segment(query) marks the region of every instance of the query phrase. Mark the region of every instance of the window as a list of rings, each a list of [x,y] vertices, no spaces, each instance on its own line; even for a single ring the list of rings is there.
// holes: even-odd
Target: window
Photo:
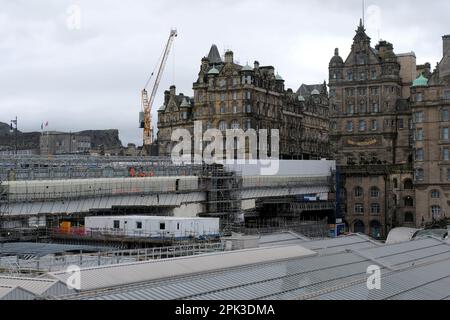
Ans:
[[[439,199],[440,197],[440,192],[437,190],[432,190],[431,193],[431,198],[434,199]]]
[[[363,204],[355,204],[354,210],[355,214],[364,214],[364,208]]]
[[[414,188],[413,181],[410,179],[405,179],[404,184],[404,189],[407,190],[413,190]]]
[[[160,228],[158,229],[162,230],[165,230],[165,223],[160,223]]]
[[[424,114],[421,110],[421,112],[416,112],[414,115],[415,124],[416,123],[420,123],[424,122]]]
[[[404,129],[404,120],[403,119],[399,119],[398,122],[398,128],[400,129]]]
[[[411,197],[409,196],[404,198],[404,203],[405,207],[414,207],[414,199]]]
[[[444,93],[444,99],[449,100],[450,98],[450,90],[445,90]]]
[[[239,127],[239,122],[236,120],[232,120],[231,125],[231,129],[239,129],[240,125]]]
[[[448,161],[450,160],[449,157],[449,148],[443,148],[442,160],[444,161]]]
[[[251,129],[251,119],[246,119],[245,122],[245,128],[247,129]]]
[[[223,114],[225,113],[225,105],[222,104],[220,107],[220,113]]]
[[[442,131],[442,140],[449,140],[449,128],[443,128]]]
[[[115,229],[119,229],[120,227],[120,221],[118,220],[114,220],[113,223],[113,228]]]
[[[239,81],[238,78],[233,78],[232,82],[233,86],[239,85],[238,84]]]
[[[441,215],[441,207],[436,205],[434,206],[432,206],[431,209],[432,218],[435,219],[439,219]]]
[[[184,111],[182,113],[182,119],[185,120],[187,119],[187,113],[188,112]]]
[[[357,198],[363,197],[363,193],[364,193],[363,189],[360,187],[356,187],[354,191],[354,196]]]
[[[404,218],[404,222],[409,223],[410,223],[414,222],[414,218],[413,213],[409,212],[406,212]]]
[[[353,79],[353,73],[352,72],[348,72],[347,75],[347,79],[350,81],[354,80]]]
[[[246,96],[245,94],[246,99],[251,99],[251,92],[250,91],[246,91]]]
[[[137,221],[136,224],[136,229],[142,229],[142,222],[141,221]]]
[[[424,170],[420,168],[419,168],[415,170],[415,177],[416,181],[423,181],[424,179]],[[447,174],[448,176],[448,180],[450,180],[450,170],[449,169]]]
[[[347,130],[348,132],[352,132],[353,130],[353,123],[352,121],[348,121],[347,124]]]
[[[366,80],[366,73],[365,72],[361,72],[360,75],[360,80]]]
[[[232,97],[233,100],[237,100],[237,92],[233,92]]]
[[[424,149],[422,148],[420,148],[416,150],[416,161],[424,161]]]
[[[247,113],[251,113],[252,112],[252,108],[250,104],[247,104],[246,107],[246,111]]]
[[[449,121],[449,110],[447,109],[445,109],[441,111],[441,121]]]
[[[226,122],[222,120],[222,121],[219,122],[219,130],[224,131],[227,129],[227,124]]]
[[[237,105],[233,105],[232,110],[234,115],[235,114],[237,113]]]
[[[359,121],[359,131],[363,132],[364,131],[366,130],[366,122],[364,120],[360,120],[362,121]]]
[[[370,196],[373,198],[379,198],[380,194],[380,190],[376,187],[372,187],[370,191]]]
[[[371,76],[372,80],[374,80],[378,77],[377,76],[376,70],[372,70],[371,72]]]
[[[366,88],[359,88],[358,90],[358,94],[362,96],[365,96],[367,93]]]
[[[347,105],[347,114],[351,114],[350,115],[354,113],[354,106],[352,104],[348,104],[350,105]]]
[[[365,102],[361,102],[360,104],[360,108],[359,112],[362,113],[367,113],[367,104]]]
[[[416,102],[421,102],[423,101],[423,97],[422,93],[417,93],[416,96]]]
[[[177,230],[180,230],[180,223],[177,223]]]
[[[378,113],[380,112],[379,105],[378,103],[374,103],[373,106],[372,111],[373,109],[373,113]]]
[[[381,208],[379,204],[375,203],[376,204],[371,204],[371,214],[380,214],[381,212]]]
[[[221,93],[220,95],[220,99],[222,102],[225,101],[225,93]]]
[[[416,128],[416,141],[423,141],[424,139],[424,135],[423,130],[422,128],[418,128],[417,130]]]
[[[450,182],[450,169],[447,169],[447,180],[449,180]]]
[[[221,88],[222,86],[222,88],[225,87],[226,83],[226,80],[225,79],[221,79],[223,80],[220,80],[219,84]]]

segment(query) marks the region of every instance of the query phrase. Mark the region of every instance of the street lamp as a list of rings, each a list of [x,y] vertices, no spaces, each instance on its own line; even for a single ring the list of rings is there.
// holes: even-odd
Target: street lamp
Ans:
[[[17,115],[14,120],[11,120],[10,127],[10,132],[12,133],[14,129],[15,131],[15,155],[17,155],[18,149],[17,140],[18,126]]]

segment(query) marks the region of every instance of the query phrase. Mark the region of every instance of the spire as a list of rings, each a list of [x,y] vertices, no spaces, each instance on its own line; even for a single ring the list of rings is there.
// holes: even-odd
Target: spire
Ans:
[[[364,26],[362,18],[361,20],[360,18],[360,22],[358,27],[356,31],[356,34],[354,38],[354,42],[365,41],[369,41],[370,43],[370,37],[366,34],[366,30]]]
[[[208,55],[209,62],[212,64],[218,64],[222,63],[222,61],[217,47],[214,43],[211,47],[211,48]]]

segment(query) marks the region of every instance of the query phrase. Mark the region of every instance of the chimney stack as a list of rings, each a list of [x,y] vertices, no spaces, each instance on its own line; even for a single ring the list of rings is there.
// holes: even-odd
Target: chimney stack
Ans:
[[[176,95],[176,86],[174,85],[173,84],[170,88],[170,95]]]
[[[233,52],[231,50],[227,50],[229,51],[226,51],[225,56],[225,63],[233,63]]]

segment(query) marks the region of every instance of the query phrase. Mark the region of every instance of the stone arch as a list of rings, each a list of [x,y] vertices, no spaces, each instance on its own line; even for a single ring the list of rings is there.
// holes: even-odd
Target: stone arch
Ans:
[[[359,220],[355,220],[353,223],[353,232],[356,233],[365,233],[365,225],[363,221]]]

